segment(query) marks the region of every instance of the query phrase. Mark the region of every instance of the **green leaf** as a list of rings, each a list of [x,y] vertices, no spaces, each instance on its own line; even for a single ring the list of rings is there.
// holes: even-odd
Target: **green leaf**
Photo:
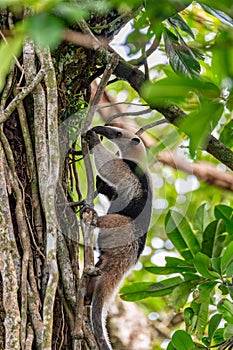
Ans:
[[[62,37],[65,26],[64,22],[59,18],[51,14],[47,13],[39,13],[32,17],[27,18],[25,22],[26,27],[29,34],[35,41],[39,46],[44,47],[50,46],[51,48],[55,48],[59,43]]]
[[[205,282],[199,285],[199,290],[201,294],[201,301],[205,300],[206,299],[206,295],[210,295],[210,294],[213,290],[215,287],[217,283],[217,281],[207,281],[209,282]]]
[[[216,36],[216,41],[212,51],[212,69],[214,73],[214,80],[218,85],[219,87],[222,83],[222,80],[229,77],[232,77],[233,72],[232,71],[232,65],[227,62],[232,62],[233,49],[232,45],[227,45],[228,42],[232,40],[232,30],[230,31],[219,31],[217,37]],[[229,102],[232,107],[232,94],[230,89],[230,94],[228,97],[227,105]],[[224,50],[223,48],[224,45]]]
[[[212,83],[207,82],[199,79],[190,79],[190,78],[173,74],[169,78],[165,78],[155,82],[148,82],[144,83],[141,89],[141,93],[144,100],[148,102],[152,106],[165,105],[169,102],[177,103],[186,100],[189,96],[191,91],[195,92],[199,96],[203,96],[207,99],[212,99],[220,97],[220,91],[218,87]],[[214,110],[219,106],[216,102],[208,100],[208,104],[215,107],[211,107],[211,113],[213,114],[208,113],[208,122],[214,118],[215,121],[218,110]],[[207,117],[203,116],[202,117],[205,121]]]
[[[169,18],[179,12],[190,4],[193,1],[187,0],[182,0],[182,2],[178,2],[178,3],[172,0],[163,0],[163,2],[157,2],[155,7],[155,4],[154,0],[147,0],[145,4],[146,4],[146,11],[151,23],[156,27],[159,23],[165,19]],[[119,2],[119,0],[115,0],[113,1]],[[140,4],[141,6],[141,1]]]
[[[185,218],[179,213],[175,211],[170,210],[167,215],[165,219],[165,224],[166,232],[168,237],[183,257],[188,260],[193,259],[193,256],[200,250],[200,246],[189,224]]]
[[[214,271],[215,271],[221,275],[221,263],[222,257],[218,257],[214,258],[211,258],[211,264]]]
[[[195,346],[190,335],[186,332],[182,330],[179,330],[175,332],[172,337],[172,343],[175,348],[181,350],[191,350],[195,349]]]
[[[233,146],[233,120],[230,120],[224,127],[221,133],[219,138],[221,142],[225,144],[227,147],[232,148]]]
[[[216,285],[216,282],[207,282],[200,285],[199,288],[200,295],[198,299],[197,299],[200,303],[198,308],[196,310],[195,314],[197,315],[196,326],[196,335],[199,340],[202,339],[207,323],[208,317],[208,313],[210,301],[210,296],[212,292]],[[195,305],[195,303],[191,303],[191,305]]]
[[[222,293],[222,295],[228,295],[229,294],[229,290],[228,286],[224,285],[226,284],[221,284],[219,285],[218,286],[219,289]]]
[[[195,38],[192,30],[184,20],[179,14],[177,14],[175,15],[169,19],[169,22],[180,28],[181,30],[185,32],[189,35],[194,39]]]
[[[166,257],[165,258],[166,262],[166,266],[171,267],[181,267],[185,266],[194,268],[192,267],[194,266],[192,261],[188,260],[184,260],[179,258],[174,257],[170,257],[168,256]]]
[[[210,101],[206,99],[202,99],[199,110],[191,113],[183,120],[181,122],[179,127],[181,131],[185,132],[190,138],[190,154],[194,157],[196,149],[201,148],[205,147],[209,134],[214,128],[222,115],[224,109],[223,104],[215,101]],[[192,127],[189,126],[192,125]]]
[[[193,322],[195,314],[195,313],[192,307],[187,307],[186,309],[185,307],[184,314],[184,319],[186,327],[186,330],[189,331],[192,329],[193,329]]]
[[[194,229],[201,233],[204,231],[205,224],[206,208],[206,203],[205,203],[198,207],[198,208],[195,214],[194,219],[193,225]]]
[[[200,65],[189,48],[183,44],[181,45],[173,34],[172,32],[167,29],[166,28],[163,35],[164,37],[165,45],[165,49],[171,66],[176,73],[179,73],[185,75],[189,77],[198,76],[200,72]]]
[[[217,18],[223,23],[231,27],[233,27],[233,19],[224,12],[214,8],[206,5],[200,2],[201,5],[205,11]]]
[[[200,281],[199,280],[197,281],[190,281],[184,282],[182,283],[173,290],[171,294],[170,299],[174,307],[176,312],[178,312],[180,308],[183,308],[186,303],[189,296],[193,289]]]
[[[131,31],[127,37],[126,42],[129,48],[129,54],[132,55],[136,54],[139,51],[145,48],[151,38],[153,34],[154,33],[147,32],[149,33],[142,33],[140,29],[134,29],[132,32]]]
[[[216,230],[215,242],[214,243],[212,256],[215,257],[219,257],[220,253],[221,254],[226,241],[227,234],[226,233],[226,226],[223,220],[219,220]]]
[[[233,217],[232,212],[233,214],[233,209],[230,207],[229,206],[220,204],[216,206],[214,211],[215,215],[215,217],[219,219],[222,218],[224,221],[226,225],[226,231],[231,234],[233,234]]]
[[[219,219],[227,219],[227,220],[231,218],[232,217],[233,209],[233,208],[230,207],[226,205],[221,204],[216,206],[215,205],[214,213],[216,218]]]
[[[208,311],[210,299],[208,295],[206,295],[206,299],[201,302],[197,320],[196,327],[196,335],[199,340],[201,340],[205,331],[206,326],[208,318]]]
[[[206,228],[203,234],[202,248],[201,249],[202,252],[210,257],[212,257],[214,243],[214,239],[216,234],[217,224],[218,226],[218,220],[214,220],[216,221],[211,222]]]
[[[202,276],[211,280],[214,280],[219,278],[219,274],[216,272],[212,270],[212,267],[210,258],[206,255],[200,252],[196,254],[194,261],[195,266],[197,270]]]
[[[0,75],[0,92],[1,92],[5,84],[5,79],[9,72],[15,57],[17,57],[20,55],[22,48],[24,36],[21,34],[16,33],[15,37],[7,39],[7,43],[2,40],[0,44],[0,60],[1,64]]]
[[[196,271],[194,267],[186,266],[173,267],[165,266],[161,267],[154,266],[150,267],[145,267],[145,271],[146,270],[151,273],[158,275],[163,275],[176,273],[180,273],[188,271],[193,272],[195,272]]]
[[[171,340],[168,345],[166,350],[177,350],[174,346]]]
[[[220,342],[224,341],[223,334],[224,329],[222,328],[218,328],[215,333],[214,336],[214,342],[217,343],[222,343]]]
[[[79,6],[78,4],[74,3],[68,3],[63,2],[59,3],[54,7],[53,12],[55,15],[65,19],[71,23],[77,22],[78,21],[83,18],[87,18],[88,17],[88,13],[87,8],[86,10],[84,6]]]
[[[201,248],[202,253],[203,253],[209,256],[210,258],[219,256],[222,250],[224,241],[225,241],[225,225],[223,221],[221,220],[216,220],[212,222],[206,227],[206,228],[203,234],[202,249]]]
[[[227,324],[227,326],[225,328],[223,333],[224,339],[228,339],[232,337],[233,335],[233,324]],[[231,344],[232,346],[232,343]],[[230,347],[229,348],[230,350]]]
[[[223,317],[226,321],[232,324],[233,322],[233,304],[227,299],[222,299],[218,304],[218,311]]]
[[[199,313],[201,305],[201,301],[197,302],[194,300],[193,300],[190,305],[190,307],[193,311],[193,315],[191,319],[190,320],[191,322],[188,329],[190,334],[194,333],[195,330],[196,332],[196,329],[198,318]]]
[[[227,268],[232,264],[233,260],[233,242],[231,242],[227,247],[222,257],[221,266],[221,268],[222,274],[226,273]]]
[[[212,316],[209,322],[208,332],[208,336],[211,343],[211,341],[215,333],[218,328],[220,322],[222,318],[223,317],[219,314],[216,314]]]
[[[227,265],[226,270],[226,277],[232,277],[233,275],[233,260],[231,263]]]
[[[179,277],[174,277],[172,278],[166,279],[160,282],[156,283],[144,282],[136,283],[129,285],[124,286],[120,291],[121,297],[123,300],[130,301],[135,301],[143,299],[149,297],[158,297],[170,294],[174,288],[183,282],[183,280]]]
[[[186,272],[182,274],[185,281],[190,281],[195,283],[196,284],[197,284],[197,280],[199,284],[203,279],[203,278],[196,274],[188,272]]]
[[[228,290],[231,298],[233,301],[233,286],[228,286]]]

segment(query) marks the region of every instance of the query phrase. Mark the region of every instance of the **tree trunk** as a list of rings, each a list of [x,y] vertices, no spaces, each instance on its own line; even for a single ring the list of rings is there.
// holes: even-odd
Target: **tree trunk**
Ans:
[[[22,56],[15,63],[10,72],[1,95],[2,122],[0,132],[0,261],[0,349],[97,349],[91,330],[87,312],[83,306],[82,288],[87,278],[82,273],[79,260],[79,225],[77,215],[68,203],[73,200],[83,200],[83,194],[79,187],[79,178],[76,167],[76,141],[82,130],[88,126],[86,119],[87,106],[90,101],[92,80],[104,72],[107,59],[100,50],[80,47],[65,41],[51,54],[49,48],[39,49],[30,38],[24,42]],[[130,16],[121,16],[114,10],[104,18],[92,16],[92,25],[115,21],[115,26],[109,26],[99,34],[109,40],[128,20]],[[8,31],[11,15],[7,10],[0,10],[0,28],[3,33]],[[71,189],[68,194],[68,181]],[[85,263],[85,269],[91,264]]]

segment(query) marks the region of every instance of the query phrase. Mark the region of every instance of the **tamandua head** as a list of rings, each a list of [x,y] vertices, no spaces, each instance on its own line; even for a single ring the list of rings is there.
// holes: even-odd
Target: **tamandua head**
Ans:
[[[115,144],[119,148],[121,158],[128,159],[134,161],[139,164],[141,164],[144,168],[146,165],[146,152],[145,147],[141,139],[136,135],[130,131],[122,128],[110,126],[97,126],[92,129],[96,134],[101,135],[105,137]]]

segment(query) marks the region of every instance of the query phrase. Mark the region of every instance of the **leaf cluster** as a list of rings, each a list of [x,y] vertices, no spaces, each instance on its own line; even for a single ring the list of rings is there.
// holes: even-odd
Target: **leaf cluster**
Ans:
[[[233,76],[232,65],[232,30],[233,21],[231,12],[225,3],[220,5],[215,2],[211,4],[207,1],[198,1],[199,8],[189,1],[176,2],[167,0],[160,5],[154,6],[149,0],[134,21],[133,28],[126,40],[129,50],[129,54],[142,54],[138,61],[141,65],[151,53],[153,47],[158,47],[161,52],[166,54],[170,67],[166,64],[155,65],[156,77],[152,81],[148,81],[141,87],[141,96],[151,107],[157,109],[176,104],[186,112],[185,119],[178,120],[175,124],[179,126],[180,131],[185,133],[189,138],[190,155],[195,158],[197,150],[205,148],[208,141],[209,134],[215,129],[222,117],[230,118],[226,111],[232,111],[232,86],[230,82]],[[226,141],[226,146],[231,147],[230,139],[224,136],[230,134],[233,126],[229,123],[220,139]],[[136,63],[137,59],[131,62]]]
[[[124,286],[120,291],[122,299],[129,301],[135,301],[150,297],[169,296],[171,302],[177,312],[183,308],[186,331],[175,331],[168,349],[195,349],[195,344],[191,337],[202,342],[202,347],[207,348],[216,342],[223,341],[232,336],[233,314],[233,288],[232,284],[233,266],[233,209],[226,205],[217,205],[214,210],[215,219],[206,224],[206,214],[205,203],[197,209],[192,225],[182,214],[174,210],[169,210],[165,219],[166,234],[180,255],[180,258],[172,257],[166,257],[166,263],[165,267],[151,266],[145,267],[146,271],[156,275],[168,275],[164,280],[155,283],[142,282]],[[215,307],[215,313],[212,317],[211,305]],[[221,320],[224,328],[217,329]]]

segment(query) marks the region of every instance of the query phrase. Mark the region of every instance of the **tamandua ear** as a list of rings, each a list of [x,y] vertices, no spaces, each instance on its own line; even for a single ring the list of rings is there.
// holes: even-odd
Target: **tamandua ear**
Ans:
[[[132,144],[130,145],[135,145],[135,146],[139,144],[140,143],[140,139],[137,137],[133,138],[132,138],[130,142]]]

